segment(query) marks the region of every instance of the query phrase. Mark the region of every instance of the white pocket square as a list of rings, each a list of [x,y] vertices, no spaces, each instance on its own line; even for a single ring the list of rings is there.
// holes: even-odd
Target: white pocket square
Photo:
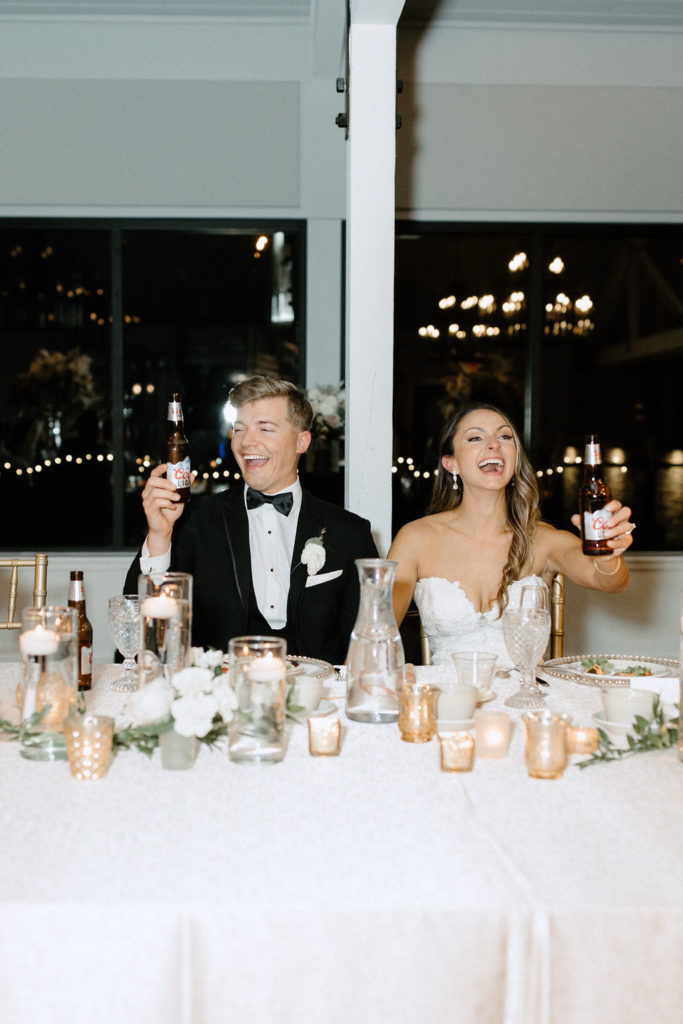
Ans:
[[[321,573],[314,575],[308,577],[306,581],[306,587],[312,587],[332,580],[341,576],[343,571],[341,569],[325,573]]]

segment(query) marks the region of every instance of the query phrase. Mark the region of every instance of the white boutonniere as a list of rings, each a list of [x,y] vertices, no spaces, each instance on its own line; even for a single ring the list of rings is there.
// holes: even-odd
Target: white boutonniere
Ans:
[[[323,528],[319,536],[306,540],[301,556],[301,563],[306,565],[308,576],[316,575],[324,565],[326,560],[326,555],[323,540],[327,528]]]

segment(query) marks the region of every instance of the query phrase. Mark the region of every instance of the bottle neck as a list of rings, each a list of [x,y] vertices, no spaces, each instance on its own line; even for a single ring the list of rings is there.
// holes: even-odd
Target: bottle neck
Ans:
[[[77,607],[81,606],[85,609],[85,596],[83,580],[76,579],[70,581],[68,604],[71,606]]]
[[[584,460],[584,465],[587,473],[590,471],[591,476],[596,475],[596,470],[601,470],[602,464],[601,448],[599,442],[588,442],[585,447]]]

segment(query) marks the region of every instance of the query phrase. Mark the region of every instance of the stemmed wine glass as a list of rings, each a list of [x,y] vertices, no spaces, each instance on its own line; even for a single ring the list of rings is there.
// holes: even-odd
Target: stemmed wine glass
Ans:
[[[504,701],[505,705],[520,709],[545,708],[545,702],[536,682],[534,669],[544,652],[549,638],[551,622],[548,607],[548,588],[542,584],[522,587],[518,604],[507,607],[502,616],[504,637],[508,651],[521,675],[521,686],[518,692]]]
[[[139,650],[140,638],[140,613],[138,595],[119,595],[110,598],[108,602],[108,622],[111,636],[118,650],[124,656],[123,674],[112,681],[110,689],[120,692],[132,692],[138,689],[139,685],[135,656]]]

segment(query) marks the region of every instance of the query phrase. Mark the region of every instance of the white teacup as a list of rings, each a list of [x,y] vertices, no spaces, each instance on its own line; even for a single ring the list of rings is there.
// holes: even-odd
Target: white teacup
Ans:
[[[316,711],[321,701],[323,690],[323,680],[309,675],[302,671],[286,675],[286,694],[287,708],[296,713],[308,714]]]
[[[628,687],[606,687],[602,689],[602,699],[607,721],[616,723],[631,724],[637,715],[651,721],[654,714],[654,705],[656,694],[651,691]]]
[[[442,721],[463,721],[470,720],[473,716],[476,705],[479,699],[479,694],[476,688],[472,685],[454,682],[455,683],[438,683],[439,690],[437,706],[437,720]]]
[[[491,692],[492,681],[497,660],[497,655],[489,652],[473,651],[469,652],[456,652],[451,655],[455,666],[459,683],[474,686],[478,691],[480,700],[489,696]]]

